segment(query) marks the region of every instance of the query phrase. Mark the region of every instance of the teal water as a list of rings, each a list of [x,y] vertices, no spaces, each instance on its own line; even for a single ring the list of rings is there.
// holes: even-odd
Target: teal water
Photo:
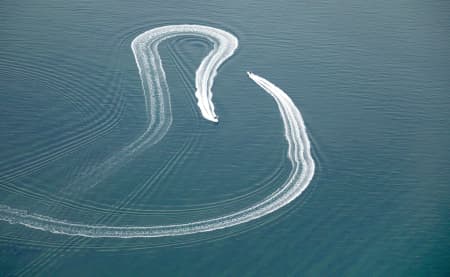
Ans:
[[[247,78],[245,71],[249,70],[266,77],[288,93],[303,114],[309,133],[317,166],[315,177],[305,193],[287,207],[257,221],[221,231],[174,238],[125,239],[93,239],[58,235],[0,222],[0,275],[25,276],[266,276],[331,275],[446,276],[449,272],[450,142],[450,49],[450,5],[444,2],[401,1],[361,2],[229,1],[222,3],[207,1],[131,1],[6,1],[0,3],[0,204],[75,222],[121,226],[178,223],[220,215],[240,209],[258,201],[278,188],[288,176],[290,169],[281,119],[273,99]],[[211,124],[201,117],[193,99],[195,69],[210,48],[209,42],[193,37],[179,37],[164,43],[160,49],[171,93],[174,121],[165,139],[127,163],[107,170],[104,178],[97,178],[102,162],[140,135],[147,122],[140,81],[130,44],[137,35],[156,26],[183,23],[203,24],[227,30],[239,38],[239,50],[220,70],[214,85],[214,101],[221,124]]]

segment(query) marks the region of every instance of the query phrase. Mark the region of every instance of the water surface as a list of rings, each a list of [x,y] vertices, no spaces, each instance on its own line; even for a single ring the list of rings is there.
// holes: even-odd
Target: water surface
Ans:
[[[399,1],[362,2],[232,1],[217,3],[206,1],[136,1],[124,3],[117,1],[5,1],[0,3],[0,204],[68,220],[94,224],[131,225],[165,224],[220,215],[247,206],[274,191],[288,176],[290,169],[281,119],[272,98],[247,78],[245,71],[249,70],[266,77],[286,91],[301,110],[307,125],[317,166],[315,178],[305,193],[286,208],[255,222],[220,232],[168,239],[88,239],[51,234],[0,222],[0,272],[4,275],[110,276],[115,275],[344,275],[359,276],[369,273],[376,275],[439,276],[449,275],[449,184],[450,98],[449,5],[444,2]],[[211,47],[207,41],[187,36],[167,41],[160,49],[171,93],[174,121],[165,139],[127,164],[118,168],[100,183],[88,179],[102,162],[141,134],[147,122],[139,76],[129,43],[139,34],[157,26],[182,23],[203,24],[227,30],[239,38],[239,50],[219,71],[214,87],[214,101],[221,123],[217,126],[202,119],[193,98],[195,69]]]

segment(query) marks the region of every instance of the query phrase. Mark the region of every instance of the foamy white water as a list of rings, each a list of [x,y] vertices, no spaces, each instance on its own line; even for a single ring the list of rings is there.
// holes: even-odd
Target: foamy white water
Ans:
[[[288,204],[300,195],[307,187],[313,178],[315,166],[310,150],[310,143],[301,114],[289,96],[279,88],[267,80],[255,74],[248,72],[249,77],[273,97],[277,104],[284,125],[285,135],[288,145],[287,157],[291,163],[292,167],[289,177],[276,191],[259,202],[243,210],[219,217],[180,224],[152,226],[115,226],[93,225],[71,222],[36,214],[2,205],[0,209],[0,220],[6,221],[12,224],[20,224],[35,229],[66,235],[93,237],[111,237],[124,238],[177,236],[211,231],[230,227],[251,221],[271,213]],[[230,33],[211,27],[195,25],[171,25],[150,30],[140,35],[132,42],[132,46],[146,96],[146,102],[150,116],[150,123],[144,134],[130,146],[130,151],[135,151],[144,144],[157,142],[166,134],[171,121],[170,99],[164,72],[157,48],[158,44],[163,40],[176,36],[189,34],[204,37],[214,42],[215,47],[202,62],[196,73],[196,95],[201,113],[205,119],[217,122],[217,116],[214,111],[211,88],[219,66],[232,55],[238,44],[237,39]]]
[[[144,150],[158,143],[168,131],[173,121],[169,88],[158,50],[160,43],[168,39],[178,36],[192,35],[207,39],[213,44],[213,48],[202,61],[197,70],[195,80],[197,104],[202,115],[205,119],[214,122],[219,122],[214,109],[212,87],[219,67],[232,55],[239,45],[236,37],[230,33],[216,28],[198,25],[170,25],[152,29],[139,35],[132,41],[131,46],[139,72],[144,94],[146,111],[149,120],[144,132],[127,146],[118,151],[94,168],[90,169],[74,181],[70,186],[83,186],[85,190],[91,188],[101,182],[114,171],[134,158]]]

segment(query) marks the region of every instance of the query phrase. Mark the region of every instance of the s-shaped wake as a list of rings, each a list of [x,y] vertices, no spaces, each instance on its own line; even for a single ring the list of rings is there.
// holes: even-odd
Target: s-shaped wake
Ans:
[[[292,168],[288,178],[277,190],[260,201],[242,210],[214,218],[179,224],[147,226],[119,226],[93,225],[71,222],[12,208],[4,205],[0,205],[0,220],[6,221],[12,224],[19,224],[32,228],[54,233],[74,236],[127,238],[177,236],[206,232],[227,228],[248,222],[269,214],[285,206],[298,197],[309,185],[314,175],[315,169],[315,164],[310,151],[310,143],[301,113],[287,94],[282,90],[267,80],[251,72],[247,72],[249,78],[272,96],[277,104],[284,125],[285,135],[288,145],[287,158],[291,161]],[[141,79],[144,92],[147,110],[150,118],[147,128],[143,134],[127,147],[127,151],[136,152],[146,145],[153,145],[163,138],[170,126],[172,119],[170,104],[170,96],[164,70],[158,52],[158,46],[161,41],[177,36],[188,35],[196,35],[210,40],[214,46],[210,53],[204,58],[196,72],[196,91],[197,103],[203,117],[208,120],[217,122],[218,118],[214,111],[211,88],[218,69],[223,62],[231,57],[238,45],[238,41],[235,36],[225,31],[212,27],[196,25],[170,25],[150,30],[140,35],[133,40],[132,47]]]

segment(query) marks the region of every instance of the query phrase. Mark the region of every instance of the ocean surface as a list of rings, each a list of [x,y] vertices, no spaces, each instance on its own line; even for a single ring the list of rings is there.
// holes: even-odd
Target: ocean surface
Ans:
[[[8,207],[67,221],[93,225],[134,226],[177,224],[216,217],[238,211],[259,201],[277,190],[290,175],[291,164],[286,155],[288,148],[280,115],[275,101],[245,75],[248,70],[265,77],[285,91],[301,111],[306,125],[316,166],[315,176],[305,192],[287,206],[254,221],[222,230],[184,236],[152,238],[91,238],[55,234],[0,220],[0,276],[422,276],[449,276],[450,271],[450,4],[446,1],[395,0],[391,1],[204,1],[113,1],[2,0],[0,4],[0,208]],[[222,29],[239,38],[239,49],[220,68],[213,87],[213,100],[220,122],[215,124],[202,118],[194,97],[196,68],[212,48],[210,41],[193,36],[181,36],[163,42],[159,49],[170,92],[173,120],[170,130],[159,143],[127,158],[111,160],[144,131],[149,120],[138,70],[130,44],[136,36],[153,28],[173,24],[200,24]]]

